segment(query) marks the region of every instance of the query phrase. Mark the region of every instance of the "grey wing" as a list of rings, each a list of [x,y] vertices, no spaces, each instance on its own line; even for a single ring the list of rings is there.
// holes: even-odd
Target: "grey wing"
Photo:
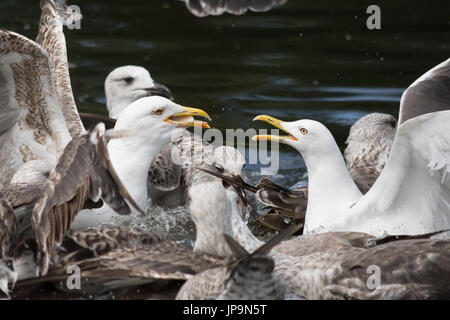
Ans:
[[[73,95],[69,72],[65,37],[63,31],[63,21],[81,19],[77,13],[69,13],[66,5],[61,3],[50,0],[42,0],[40,4],[42,12],[38,34],[36,41],[42,48],[46,50],[49,55],[58,99],[62,109],[66,123],[72,137],[79,136],[85,132],[83,125],[79,116]]]
[[[399,123],[400,124],[412,118],[428,113],[450,109],[450,58],[436,66],[423,75],[407,88],[403,94],[400,102]]]
[[[188,9],[191,13],[197,16],[202,17],[210,15],[221,15],[226,12],[231,14],[240,15],[245,14],[249,10],[256,12],[264,12],[270,10],[273,6],[277,5],[281,5],[287,2],[287,0],[179,0],[185,2]]]

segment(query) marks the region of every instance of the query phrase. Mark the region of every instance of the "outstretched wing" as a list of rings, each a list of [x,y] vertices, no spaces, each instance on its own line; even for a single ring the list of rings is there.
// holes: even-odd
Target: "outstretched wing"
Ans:
[[[16,33],[0,29],[0,90],[0,184],[6,187],[14,174],[26,161],[39,159],[54,164],[71,138],[61,110],[55,88],[48,55],[44,49],[34,42]]]
[[[449,229],[450,223],[450,111],[441,111],[420,116],[410,120],[399,126],[394,142],[390,157],[380,176],[368,193],[337,221],[333,230],[340,231],[359,231],[379,236],[385,233],[392,235],[404,234],[406,235],[427,233]]]
[[[55,84],[57,96],[63,112],[66,123],[72,137],[78,136],[86,132],[79,116],[73,95],[72,90],[69,72],[65,37],[63,31],[63,21],[70,19],[80,19],[79,14],[68,12],[66,5],[61,3],[50,0],[42,0],[40,6],[42,11],[38,35],[36,41],[49,54],[51,66],[53,73],[53,77]]]
[[[273,6],[277,5],[281,5],[287,2],[287,0],[179,0],[185,2],[188,9],[191,13],[199,17],[202,17],[210,15],[221,15],[226,12],[231,14],[240,15],[245,14],[249,10],[256,12],[264,12],[270,10]]]
[[[431,69],[419,78],[405,90],[402,96],[400,104],[399,120],[399,124],[420,115],[433,112],[450,109],[450,58]]]
[[[100,198],[119,214],[129,214],[131,211],[125,199],[138,210],[142,212],[128,193],[115,172],[108,157],[104,135],[104,124],[98,124],[95,128],[85,135],[73,139],[66,147],[55,168],[50,174],[42,195],[37,201],[32,214],[32,225],[38,246],[38,259],[42,274],[46,273],[53,248],[55,244],[60,244],[65,234],[78,212],[83,208],[85,201],[89,198],[96,201]]]

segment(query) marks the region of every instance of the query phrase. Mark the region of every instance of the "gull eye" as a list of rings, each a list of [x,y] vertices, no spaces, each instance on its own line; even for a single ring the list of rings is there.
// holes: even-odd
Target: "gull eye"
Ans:
[[[215,163],[214,165],[215,167],[219,172],[220,173],[224,173],[224,169],[223,166],[222,166],[219,164]]]
[[[308,130],[305,128],[300,128],[300,133],[304,135],[308,134]]]
[[[126,84],[129,85],[133,83],[134,79],[133,77],[125,77],[124,79],[123,77],[123,82],[124,80]]]
[[[158,108],[154,110],[153,110],[152,114],[155,115],[161,115],[164,111],[164,109],[162,108]]]
[[[6,261],[7,266],[10,270],[14,270],[13,262],[11,260],[7,260],[7,263]]]

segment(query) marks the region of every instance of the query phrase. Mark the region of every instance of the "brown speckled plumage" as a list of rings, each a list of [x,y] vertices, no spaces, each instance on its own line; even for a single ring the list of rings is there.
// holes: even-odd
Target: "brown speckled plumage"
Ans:
[[[344,153],[346,160],[348,169],[350,174],[360,190],[364,194],[369,190],[381,173],[388,159],[396,131],[396,120],[392,115],[377,113],[372,113],[361,118],[351,127],[349,136],[347,140],[347,147]]]
[[[85,294],[99,294],[120,288],[122,293],[128,289],[158,280],[186,280],[198,273],[217,266],[223,264],[223,260],[207,254],[198,253],[169,241],[163,240],[149,233],[136,228],[104,226],[94,230],[69,231],[61,245],[62,250],[57,250],[53,255],[53,265],[46,276],[19,281],[16,286],[21,287],[50,282],[58,285],[61,290],[68,290],[64,285],[68,275],[65,268],[75,265],[81,268],[81,290],[76,291]]]
[[[275,262],[274,277],[288,292],[304,298],[313,299],[347,298],[356,299],[385,299],[447,297],[450,278],[449,259],[450,240],[407,239],[388,237],[383,240],[364,233],[341,232],[337,233],[326,233],[301,236],[282,242],[271,251],[269,255]],[[233,226],[231,232],[237,241],[250,252],[261,245],[261,242],[253,236],[235,208],[231,210],[214,205],[214,209],[207,210],[208,206],[206,202],[190,209],[201,223],[196,224],[198,233],[204,233],[204,238],[208,238],[211,242],[207,248],[211,254],[222,254],[217,250],[225,247],[221,238],[213,235],[221,232],[230,233],[229,226]],[[376,292],[364,285],[371,274],[367,273],[367,268],[373,264],[381,269],[381,286]],[[227,215],[231,223],[215,223],[215,231],[211,227],[207,229],[208,221],[227,221]],[[208,193],[213,193],[213,187],[207,186]],[[339,288],[344,294],[335,294]],[[207,197],[203,197],[204,201],[211,200]],[[351,290],[342,291],[343,287]]]
[[[34,238],[37,245],[36,257],[42,274],[47,272],[55,243],[60,245],[76,214],[83,208],[86,201],[91,198],[95,203],[101,197],[112,209],[121,214],[129,214],[131,210],[125,199],[133,206],[139,209],[120,181],[112,166],[107,153],[103,125],[99,124],[86,134],[75,138],[67,145],[55,168],[50,171],[48,178],[41,182],[42,186],[41,193],[33,195],[30,199],[30,203],[23,203],[23,198],[18,201],[20,194],[31,191],[18,183],[12,184],[4,191],[16,205],[28,208],[21,216],[20,221],[16,220],[14,224],[9,223],[0,231],[5,244],[5,239],[9,239],[9,249],[4,245],[5,250],[4,254],[14,252],[14,256],[18,257],[23,249],[22,243]],[[7,215],[9,211],[7,206],[3,206],[1,215]],[[16,236],[16,241],[12,241],[10,234]]]
[[[69,19],[68,15],[67,6],[60,3],[56,3],[50,0],[42,0],[40,4],[42,12],[38,34],[36,41],[42,48],[48,52],[50,59],[51,67],[55,84],[57,96],[63,112],[65,120],[72,137],[79,136],[85,132],[84,127],[79,116],[73,95],[72,90],[69,72],[66,46],[65,37],[63,31],[63,19]]]
[[[41,159],[50,162],[54,162],[70,139],[70,135],[65,126],[64,118],[59,105],[56,93],[48,55],[44,49],[30,40],[18,34],[0,29],[0,72],[5,81],[1,90],[2,101],[0,102],[2,114],[0,121],[2,132],[0,138],[2,145],[2,152],[0,159],[1,185],[7,185],[16,171],[27,161]]]

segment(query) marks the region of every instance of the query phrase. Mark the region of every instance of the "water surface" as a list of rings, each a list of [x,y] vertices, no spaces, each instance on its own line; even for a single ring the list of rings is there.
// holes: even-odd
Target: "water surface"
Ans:
[[[68,0],[68,4],[78,4],[84,17],[79,30],[66,30],[66,34],[73,90],[80,111],[106,114],[103,84],[106,75],[115,67],[128,64],[140,65],[149,69],[154,79],[170,87],[177,101],[185,105],[205,108],[213,117],[212,125],[222,130],[226,128],[268,128],[267,124],[250,121],[256,114],[266,113],[286,120],[308,118],[323,122],[331,130],[342,150],[350,126],[360,117],[371,112],[385,112],[397,116],[399,100],[404,89],[424,72],[450,56],[450,5],[448,1],[376,1],[382,12],[382,30],[366,29],[366,7],[373,2],[352,0],[343,2],[290,0],[287,4],[266,13],[202,18],[189,15],[183,3],[175,1],[105,1]],[[40,11],[37,1],[1,0],[0,5],[0,26],[20,33],[34,39],[36,35]],[[289,147],[281,146],[281,169],[274,179],[288,186],[305,177],[305,168],[301,157]],[[249,179],[256,180],[259,173],[259,165],[248,165],[247,172]]]

